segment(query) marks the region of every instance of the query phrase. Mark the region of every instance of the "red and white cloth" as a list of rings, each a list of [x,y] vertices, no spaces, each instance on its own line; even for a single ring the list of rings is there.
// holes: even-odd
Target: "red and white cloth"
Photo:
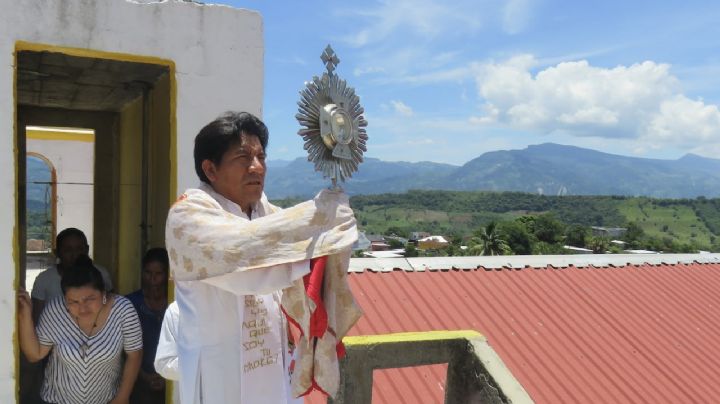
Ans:
[[[352,296],[347,279],[347,272],[351,251],[348,249],[340,253],[316,258],[311,261],[311,272],[303,277],[303,290],[296,286],[284,290],[281,302],[282,309],[292,326],[298,329],[300,336],[296,346],[296,361],[292,378],[292,395],[296,397],[303,396],[315,389],[334,398],[338,389],[340,380],[339,359],[345,355],[342,339],[363,314]]]

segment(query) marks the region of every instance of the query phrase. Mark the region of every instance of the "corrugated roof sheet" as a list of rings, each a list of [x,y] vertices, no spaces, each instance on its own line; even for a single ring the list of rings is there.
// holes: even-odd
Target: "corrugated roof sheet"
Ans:
[[[651,403],[717,402],[720,397],[720,287],[720,254],[682,254],[645,256],[621,255],[412,258],[404,259],[352,259],[349,279],[355,295],[366,314],[350,333],[356,335],[417,331],[470,329],[481,332],[536,403],[618,402]],[[443,402],[446,366],[375,371],[373,403],[424,403]]]

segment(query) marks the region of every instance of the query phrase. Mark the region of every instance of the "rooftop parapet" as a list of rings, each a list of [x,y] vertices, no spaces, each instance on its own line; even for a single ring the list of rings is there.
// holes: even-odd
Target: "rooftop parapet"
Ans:
[[[532,403],[530,396],[510,372],[482,334],[475,331],[430,331],[432,332],[403,333],[369,336],[345,337],[344,341],[346,348],[346,355],[341,364],[342,380],[336,400],[328,399],[328,403],[341,404],[371,404],[372,398],[373,370],[448,363],[446,386],[445,403]]]

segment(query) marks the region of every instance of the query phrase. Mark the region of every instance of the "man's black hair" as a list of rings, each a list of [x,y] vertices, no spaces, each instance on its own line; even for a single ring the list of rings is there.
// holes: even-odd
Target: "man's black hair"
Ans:
[[[66,228],[57,234],[55,246],[56,250],[59,250],[64,240],[70,237],[79,237],[83,242],[85,246],[88,246],[87,236],[80,230],[76,228]]]
[[[143,268],[149,263],[154,262],[160,262],[166,274],[169,270],[169,262],[168,253],[165,248],[152,248],[146,252],[142,260],[142,264]]]
[[[69,288],[77,288],[87,286],[102,292],[105,292],[105,284],[102,276],[100,272],[93,264],[92,260],[87,255],[83,255],[78,258],[76,262],[70,270],[64,271],[61,280],[61,289],[64,295]]]
[[[266,149],[269,135],[266,125],[258,118],[247,112],[240,112],[228,111],[223,114],[200,130],[195,139],[194,153],[195,169],[197,174],[201,181],[210,184],[210,181],[205,174],[202,168],[202,164],[204,160],[210,160],[216,165],[220,164],[223,156],[230,147],[241,141],[241,133],[257,136],[264,150]]]

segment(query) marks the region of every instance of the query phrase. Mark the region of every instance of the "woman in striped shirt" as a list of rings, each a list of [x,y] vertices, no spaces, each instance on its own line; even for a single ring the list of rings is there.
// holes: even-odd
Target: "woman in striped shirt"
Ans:
[[[18,295],[20,348],[29,361],[38,361],[50,355],[40,396],[46,403],[61,404],[127,404],[142,360],[142,334],[137,314],[131,302],[122,296],[106,294],[101,274],[87,257],[81,257],[72,270],[63,275],[61,285],[64,296],[53,300],[45,307],[36,329],[33,323],[30,296],[22,289]],[[127,355],[123,364],[123,351]]]

